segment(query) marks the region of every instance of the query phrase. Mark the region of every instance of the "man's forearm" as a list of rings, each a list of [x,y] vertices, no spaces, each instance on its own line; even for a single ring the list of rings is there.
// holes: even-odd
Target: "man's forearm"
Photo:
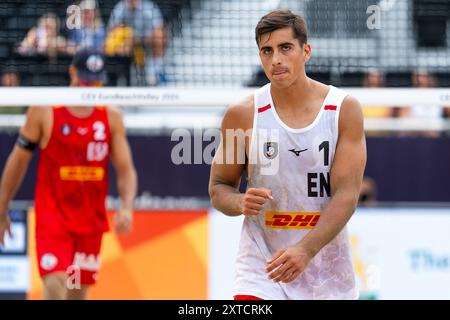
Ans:
[[[319,220],[316,225],[298,244],[305,248],[313,257],[327,244],[331,241],[339,234],[354,212],[357,204],[357,199],[349,193],[341,192],[332,197],[330,202],[322,212]]]
[[[16,194],[18,189],[22,182],[25,175],[26,171],[29,161],[29,159],[21,159],[12,155],[8,159],[4,169],[0,184],[0,214],[7,212],[9,205],[10,200],[13,199]]]
[[[242,203],[244,195],[235,188],[231,186],[223,184],[217,184],[210,188],[211,203],[216,209],[229,216],[238,216],[242,214]]]
[[[136,173],[134,169],[130,169],[126,172],[118,173],[117,178],[117,186],[121,203],[121,209],[129,210],[133,210],[134,206],[134,201],[136,196],[137,188],[137,180]]]

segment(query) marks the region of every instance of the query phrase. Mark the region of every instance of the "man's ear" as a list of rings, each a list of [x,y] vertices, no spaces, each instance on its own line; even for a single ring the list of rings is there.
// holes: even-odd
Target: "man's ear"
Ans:
[[[312,49],[310,44],[308,43],[307,43],[303,45],[303,55],[305,62],[309,61],[310,57],[311,57]]]
[[[78,85],[78,73],[76,67],[72,65],[70,65],[69,68],[69,72],[71,85]]]
[[[71,65],[69,67],[69,74],[71,78],[73,77],[77,77],[77,71],[75,66]]]

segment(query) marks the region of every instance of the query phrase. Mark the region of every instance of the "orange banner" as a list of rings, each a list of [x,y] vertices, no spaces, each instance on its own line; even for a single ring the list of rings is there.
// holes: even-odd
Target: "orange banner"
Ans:
[[[101,264],[98,281],[90,290],[89,299],[207,299],[207,267],[208,219],[207,210],[183,211],[171,210],[148,210],[135,212],[133,233],[119,236],[113,231],[106,233],[103,238],[101,254]],[[28,299],[42,299],[42,284],[38,272],[35,245],[34,229],[35,225],[34,215],[32,211],[29,216],[29,242],[32,279],[31,290],[28,295]],[[111,212],[108,217],[113,218]]]

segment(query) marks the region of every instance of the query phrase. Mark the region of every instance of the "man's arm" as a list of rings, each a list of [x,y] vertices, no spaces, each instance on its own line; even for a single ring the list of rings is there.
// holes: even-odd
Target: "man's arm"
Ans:
[[[342,104],[339,122],[339,138],[331,171],[331,200],[323,211],[316,226],[295,246],[279,252],[268,262],[267,272],[271,272],[282,264],[280,268],[270,274],[269,278],[284,282],[289,282],[293,280],[302,272],[309,262],[322,248],[336,237],[351,217],[356,208],[366,161],[366,148],[362,114],[359,102],[351,97],[347,97]]]
[[[0,183],[0,245],[4,240],[5,231],[10,233],[9,226],[8,208],[10,202],[16,194],[19,187],[20,187],[33,154],[32,150],[30,150],[16,144],[8,158],[2,176]],[[39,144],[42,136],[42,109],[35,107],[30,107],[27,113],[25,125],[20,130],[20,135],[27,140],[22,143],[28,142],[31,143]]]
[[[242,214],[242,195],[239,191],[239,186],[241,177],[244,170],[244,163],[239,163],[237,156],[238,149],[245,150],[245,144],[234,141],[227,141],[227,130],[235,130],[240,124],[240,119],[242,111],[241,106],[235,105],[228,108],[225,113],[222,121],[221,130],[221,140],[215,155],[211,166],[209,186],[209,193],[212,205],[218,210],[229,216],[236,216]]]
[[[117,108],[111,107],[108,108],[111,131],[111,156],[114,167],[116,171],[118,192],[121,200],[121,207],[116,218],[116,228],[119,232],[131,230],[132,219],[132,215],[137,188],[137,179],[130,149],[126,136],[126,132],[121,112]]]
[[[266,200],[271,198],[271,192],[263,188],[249,188],[244,195],[239,192],[240,179],[244,170],[245,161],[240,155],[245,156],[245,146],[250,140],[250,136],[245,134],[249,128],[251,128],[253,117],[253,100],[249,98],[242,103],[229,107],[224,115],[221,128],[221,141],[214,158],[211,168],[209,187],[209,192],[212,205],[220,211],[229,216],[237,216],[242,214],[249,215],[257,215],[260,211]]]
[[[319,221],[316,226],[301,242],[303,246],[307,248],[315,255],[324,246],[336,237],[343,228],[355,211],[357,204],[366,162],[366,145],[363,124],[363,118],[360,105],[358,101],[352,97],[347,97],[342,105],[341,116],[339,122],[339,138],[333,163],[330,175],[332,197],[330,202],[321,214]]]

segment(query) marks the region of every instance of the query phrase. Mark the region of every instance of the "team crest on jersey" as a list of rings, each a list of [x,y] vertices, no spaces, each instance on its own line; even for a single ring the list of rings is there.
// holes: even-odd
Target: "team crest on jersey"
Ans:
[[[40,264],[41,268],[48,271],[54,269],[58,263],[58,259],[57,258],[54,254],[50,253],[47,253],[43,255],[40,260]]]
[[[64,136],[68,136],[71,132],[71,128],[69,124],[63,124],[62,129],[61,127],[61,131]]]
[[[278,154],[278,143],[276,142],[265,142],[263,148],[264,156],[268,159],[274,159]]]

